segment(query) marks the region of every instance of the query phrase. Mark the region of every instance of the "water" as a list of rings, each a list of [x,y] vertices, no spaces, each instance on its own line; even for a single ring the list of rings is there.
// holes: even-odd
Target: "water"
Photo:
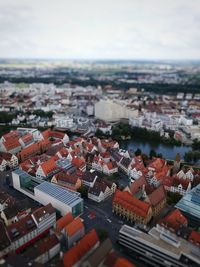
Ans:
[[[185,145],[179,146],[174,146],[163,144],[151,142],[147,142],[136,139],[133,139],[129,140],[121,141],[119,142],[120,148],[128,150],[132,150],[133,152],[139,148],[142,152],[143,153],[149,155],[149,152],[153,149],[157,154],[160,153],[162,154],[164,158],[169,159],[175,159],[176,154],[179,153],[181,157],[182,160],[184,157],[185,152],[187,152],[192,149],[188,146],[183,146]]]

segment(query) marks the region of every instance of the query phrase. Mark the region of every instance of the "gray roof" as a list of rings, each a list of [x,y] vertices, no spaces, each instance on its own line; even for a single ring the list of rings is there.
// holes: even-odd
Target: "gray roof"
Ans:
[[[200,219],[200,197],[199,192],[200,188],[200,184],[198,185],[184,195],[181,200],[177,203],[175,207],[181,210],[182,211],[192,215]]]
[[[48,195],[49,195],[53,198],[69,206],[73,207],[73,206],[83,200],[82,199],[80,196],[80,193],[76,192],[73,192],[65,188],[63,188],[55,184],[48,182],[45,181],[34,188],[36,189],[43,192]]]

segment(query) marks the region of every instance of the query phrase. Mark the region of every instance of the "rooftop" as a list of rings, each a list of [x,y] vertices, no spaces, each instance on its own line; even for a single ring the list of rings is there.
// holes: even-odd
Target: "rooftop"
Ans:
[[[186,255],[191,259],[200,264],[200,256],[198,256],[192,253],[188,245],[188,241],[185,240],[179,237],[176,237],[177,242],[179,242],[179,246],[175,246],[173,245],[161,238],[161,234],[155,227],[150,230],[148,234],[129,226],[125,225],[123,225],[120,230],[120,233],[122,233],[130,238],[133,238],[137,240],[142,243],[144,243],[148,246],[168,255],[169,255],[178,260],[181,258],[181,255]]]
[[[78,217],[73,220],[73,221],[66,225],[65,230],[68,236],[70,237],[72,236],[82,229],[84,229],[84,226],[80,218],[81,217]]]
[[[66,226],[73,221],[74,218],[73,217],[71,212],[68,213],[64,216],[57,220],[56,224],[56,228],[60,230],[64,228]]]
[[[35,190],[37,190],[41,191],[55,199],[59,201],[72,207],[76,204],[80,202],[81,198],[80,199],[80,194],[77,192],[71,191],[65,188],[63,188],[55,184],[51,183],[45,181],[45,182],[42,183],[35,187]]]
[[[93,229],[88,233],[73,247],[65,253],[63,258],[64,266],[66,267],[70,267],[81,260],[81,258],[87,254],[99,241],[96,231]]]
[[[175,207],[181,210],[182,211],[187,213],[195,217],[200,219],[200,196],[198,193],[200,189],[200,184],[198,185],[184,195],[181,199],[176,205]]]

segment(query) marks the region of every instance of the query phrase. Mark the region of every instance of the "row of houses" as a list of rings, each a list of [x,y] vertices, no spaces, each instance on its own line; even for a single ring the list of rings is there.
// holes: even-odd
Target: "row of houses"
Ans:
[[[20,217],[14,216],[16,217],[14,222],[6,226],[4,224],[1,220],[0,224],[2,236],[1,243],[0,258],[6,255],[12,251],[18,252],[22,250],[46,234],[47,234],[51,227],[55,226],[56,220],[56,210],[51,206],[53,205],[49,204],[45,206],[32,211]]]

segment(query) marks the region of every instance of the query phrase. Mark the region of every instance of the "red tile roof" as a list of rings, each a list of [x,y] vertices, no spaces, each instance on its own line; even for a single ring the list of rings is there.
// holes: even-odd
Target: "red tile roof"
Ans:
[[[107,166],[109,170],[115,169],[117,166],[115,162],[108,161],[110,162],[106,163]]]
[[[123,207],[139,215],[140,216],[145,218],[151,206],[147,203],[139,200],[135,197],[130,194],[130,193],[126,191],[124,192],[117,190],[115,193],[113,201],[113,204],[118,204]]]
[[[200,233],[196,231],[192,231],[189,237],[189,241],[195,245],[199,247],[200,247]]]
[[[71,160],[72,165],[76,166],[77,168],[81,168],[85,166],[85,160],[79,157],[75,157],[77,156],[73,157],[72,162]]]
[[[161,170],[164,166],[166,163],[167,162],[163,159],[159,158],[153,158],[149,165],[147,166],[154,169],[157,171]]]
[[[160,220],[159,224],[169,229],[170,228],[171,228],[176,231],[181,227],[179,226],[187,226],[188,222],[187,220],[180,211],[181,210],[176,209],[170,213],[166,216]]]
[[[55,160],[52,156],[51,158],[44,162],[40,165],[43,170],[43,171],[45,174],[46,175],[50,174],[52,172],[57,169],[59,168],[56,166]]]
[[[148,196],[150,203],[153,207],[157,206],[159,203],[166,199],[166,195],[165,190],[163,185],[161,185],[157,188],[149,195]]]
[[[40,147],[39,143],[34,143],[30,145],[31,146],[26,147],[23,149],[22,150],[19,154],[19,155],[22,160],[26,159],[31,156],[33,156],[40,153]]]
[[[15,148],[20,147],[21,147],[21,146],[17,138],[11,138],[9,139],[4,142],[3,143],[3,144],[5,147],[7,151],[9,151]]]
[[[12,131],[2,136],[5,140],[7,140],[13,138],[19,138],[20,136],[19,132],[17,131]]]
[[[143,185],[147,186],[147,182],[144,176],[141,176],[141,177],[132,183],[130,187],[130,190],[133,195],[137,193],[138,191],[142,190],[143,186]]]
[[[30,133],[28,133],[23,136],[21,138],[24,143],[31,141],[33,139],[33,135]]]
[[[58,220],[57,220],[56,224],[56,228],[59,230],[61,230],[70,223],[74,220],[74,219],[71,212],[67,213],[66,215],[62,217]]]
[[[96,231],[93,229],[88,233],[73,247],[65,253],[63,259],[64,267],[71,267],[76,263],[81,260],[81,258],[93,248],[99,241]]]
[[[65,227],[65,230],[68,236],[70,237],[72,236],[81,230],[84,229],[84,226],[80,218],[79,217],[75,219]]]
[[[75,185],[77,183],[78,177],[74,175],[72,175],[62,171],[55,175],[56,180],[58,181],[62,181],[67,183],[71,185]]]

